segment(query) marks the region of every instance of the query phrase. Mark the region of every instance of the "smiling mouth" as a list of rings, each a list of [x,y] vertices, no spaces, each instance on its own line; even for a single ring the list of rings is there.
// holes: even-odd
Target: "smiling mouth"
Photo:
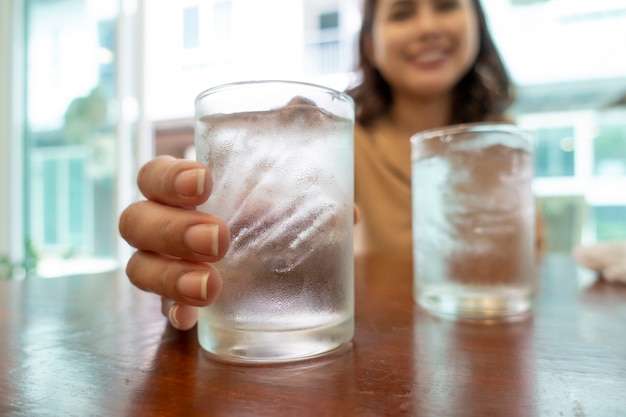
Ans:
[[[432,51],[428,51],[421,53],[417,55],[413,58],[413,62],[420,64],[427,64],[441,61],[443,59],[448,55],[447,51],[441,50],[434,50]]]

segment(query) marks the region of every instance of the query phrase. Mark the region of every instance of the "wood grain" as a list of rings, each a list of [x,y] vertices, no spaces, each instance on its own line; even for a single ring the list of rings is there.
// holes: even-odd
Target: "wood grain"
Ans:
[[[206,358],[199,347],[195,331],[179,332],[166,325],[157,297],[135,289],[121,272],[99,275],[0,282],[0,416],[405,416],[626,416],[626,286],[612,285],[583,276],[568,257],[547,257],[542,268],[542,286],[533,315],[520,322],[485,325],[452,322],[435,318],[416,308],[411,297],[411,254],[403,253],[362,257],[356,259],[356,332],[352,349],[344,354],[296,364],[259,367],[222,364]]]

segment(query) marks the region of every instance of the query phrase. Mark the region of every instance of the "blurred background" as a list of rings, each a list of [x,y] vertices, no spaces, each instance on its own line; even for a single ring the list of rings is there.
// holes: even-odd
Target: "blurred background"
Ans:
[[[138,197],[134,181],[138,167],[159,152],[183,157],[193,143],[193,100],[200,91],[225,82],[263,78],[303,80],[344,90],[354,79],[356,35],[360,20],[360,0],[23,0],[0,0],[0,278],[34,273],[42,277],[93,272],[115,268],[125,262],[132,250],[118,237],[117,220],[122,209]],[[547,219],[549,251],[568,252],[574,244],[626,238],[626,0],[482,0],[496,41],[519,91],[511,114],[519,124],[535,132],[536,139],[534,188]]]

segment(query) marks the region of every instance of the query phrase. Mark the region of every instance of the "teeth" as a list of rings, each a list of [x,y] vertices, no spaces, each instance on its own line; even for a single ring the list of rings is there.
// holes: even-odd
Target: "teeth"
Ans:
[[[430,62],[439,60],[443,58],[445,54],[441,51],[428,51],[430,52],[425,52],[417,56],[415,60],[417,62]]]

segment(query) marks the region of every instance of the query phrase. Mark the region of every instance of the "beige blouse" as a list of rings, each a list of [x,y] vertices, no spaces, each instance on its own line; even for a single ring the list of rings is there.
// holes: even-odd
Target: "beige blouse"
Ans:
[[[395,138],[385,135],[382,129],[375,126],[367,130],[357,124],[355,128],[355,201],[360,213],[360,219],[355,228],[355,253],[376,252],[408,249],[412,248],[411,202],[411,182],[410,143],[409,138],[400,142]]]

